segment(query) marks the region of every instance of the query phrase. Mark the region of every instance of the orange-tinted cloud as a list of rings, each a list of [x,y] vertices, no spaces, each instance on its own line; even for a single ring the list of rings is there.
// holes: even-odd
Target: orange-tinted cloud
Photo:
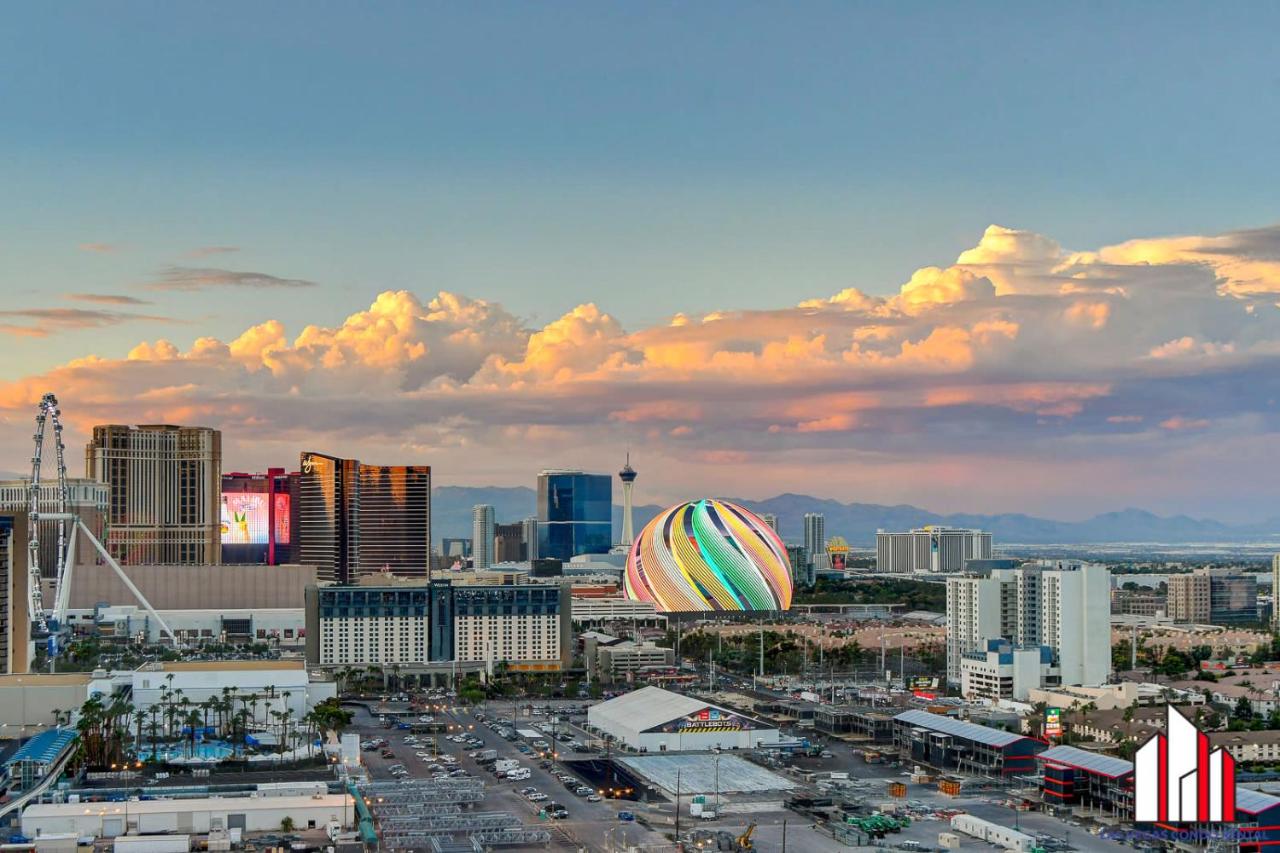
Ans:
[[[553,321],[533,328],[494,302],[443,291],[427,299],[407,290],[383,291],[345,317],[298,329],[272,317],[252,317],[234,337],[145,341],[122,353],[80,356],[52,370],[0,383],[0,443],[24,455],[22,414],[47,390],[57,391],[76,431],[98,421],[198,420],[226,430],[226,456],[238,465],[286,463],[302,443],[340,450],[373,446],[384,456],[409,453],[500,483],[503,458],[536,467],[578,464],[609,447],[632,446],[668,456],[668,478],[706,477],[714,465],[758,464],[780,473],[869,463],[915,471],[921,454],[974,458],[1112,454],[1133,461],[1135,441],[1161,434],[1160,447],[1182,446],[1192,436],[1274,430],[1268,406],[1280,351],[1280,309],[1258,296],[1272,246],[1271,232],[1133,243],[1074,253],[1035,233],[994,225],[952,265],[922,267],[886,296],[853,286],[767,310],[676,313],[660,324],[632,328],[600,302],[568,307]],[[177,289],[246,286],[261,274],[175,268],[166,276]],[[12,310],[9,334],[41,334],[41,323],[108,323],[101,316],[41,315]]]

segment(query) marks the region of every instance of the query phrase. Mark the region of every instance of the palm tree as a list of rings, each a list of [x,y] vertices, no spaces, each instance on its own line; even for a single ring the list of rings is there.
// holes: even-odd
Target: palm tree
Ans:
[[[201,716],[199,711],[192,709],[187,712],[186,721],[186,725],[188,729],[188,748],[187,753],[189,757],[195,754],[197,728],[201,721]]]

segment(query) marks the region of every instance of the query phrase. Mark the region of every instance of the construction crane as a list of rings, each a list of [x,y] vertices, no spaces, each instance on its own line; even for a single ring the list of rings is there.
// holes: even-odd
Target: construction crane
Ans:
[[[739,850],[746,851],[752,851],[754,847],[751,839],[757,827],[757,823],[753,820],[748,826],[741,836],[736,839]]]
[[[174,633],[99,540],[77,515],[69,511],[70,496],[67,480],[60,408],[55,394],[45,393],[37,407],[31,477],[28,487],[28,613],[33,639],[45,639],[51,669],[59,651],[59,639],[65,628],[78,534],[82,534],[115,573],[176,647],[181,646]],[[44,572],[41,563],[41,522],[56,522],[56,546],[53,551],[52,581],[52,608],[45,603],[43,590]],[[57,470],[50,498],[44,493],[43,462],[45,437],[51,428]],[[53,511],[45,511],[51,504]]]

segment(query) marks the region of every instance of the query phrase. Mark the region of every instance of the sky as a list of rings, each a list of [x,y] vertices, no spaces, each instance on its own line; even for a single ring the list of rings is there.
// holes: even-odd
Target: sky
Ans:
[[[1280,483],[1259,462],[1276,456],[1280,308],[1280,72],[1271,43],[1280,15],[1274,4],[761,3],[525,4],[155,3],[30,5],[9,9],[0,28],[0,389],[0,472],[27,467],[34,402],[47,390],[62,400],[73,461],[92,423],[173,421],[221,427],[228,470],[295,465],[300,449],[329,450],[380,463],[431,463],[437,484],[528,485],[544,466],[614,471],[630,448],[644,503],[714,494],[760,498],[785,491],[946,511],[1027,512],[1071,519],[1130,506],[1246,522],[1279,516]]]

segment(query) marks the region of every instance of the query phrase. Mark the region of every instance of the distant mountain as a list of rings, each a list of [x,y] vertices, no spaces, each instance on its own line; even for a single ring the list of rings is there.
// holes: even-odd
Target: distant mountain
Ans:
[[[1210,519],[1196,519],[1185,516],[1162,517],[1138,508],[1104,513],[1080,522],[1055,521],[1017,513],[988,515],[976,514],[940,514],[909,505],[847,504],[834,500],[789,493],[758,501],[728,498],[755,512],[776,514],[781,534],[789,542],[802,540],[804,513],[823,512],[827,536],[843,535],[853,546],[873,546],[876,529],[901,531],[928,524],[981,528],[992,532],[997,543],[1076,545],[1109,542],[1148,542],[1173,544],[1190,542],[1255,541],[1280,537],[1280,518],[1253,525],[1230,525]],[[498,522],[507,524],[535,514],[535,490],[525,487],[468,487],[452,486],[433,489],[433,534],[437,541],[444,537],[471,537],[473,505],[493,504]],[[634,521],[637,531],[664,508],[656,505],[635,506]],[[621,530],[621,507],[615,505],[613,515],[615,539]]]

